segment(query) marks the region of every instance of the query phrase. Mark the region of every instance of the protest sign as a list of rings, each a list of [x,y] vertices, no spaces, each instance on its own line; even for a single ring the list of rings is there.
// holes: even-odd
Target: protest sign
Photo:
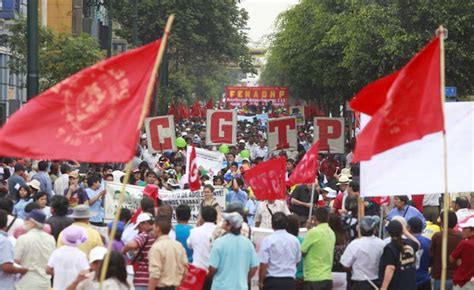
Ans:
[[[199,171],[203,171],[203,170],[207,172],[208,176],[212,178],[214,176],[221,170],[223,166],[224,154],[220,152],[216,151],[212,151],[200,148],[195,148],[196,152],[196,163]],[[190,166],[189,167],[190,156],[192,148],[191,146],[187,146],[187,154],[186,161],[187,159],[186,170],[186,174],[189,174],[189,170]]]
[[[303,106],[291,106],[289,112],[290,112],[290,116],[295,117],[297,122],[297,125],[304,125],[305,123],[305,107]]]
[[[264,104],[271,102],[275,106],[288,106],[288,87],[232,87],[228,86],[230,87],[226,87],[226,102],[232,106],[242,106],[248,103],[251,104],[257,104],[261,102]]]
[[[297,150],[297,133],[296,118],[292,117],[282,117],[284,118],[270,119],[268,122],[268,148],[271,153],[278,150]]]
[[[206,145],[214,145],[225,144],[232,145],[236,144],[237,124],[237,115],[236,111],[230,110],[207,110],[206,115],[207,115],[206,128]]]
[[[187,204],[191,209],[191,218],[190,223],[193,224],[197,221],[199,214],[200,206],[203,196],[202,190],[192,192],[189,190],[181,190],[171,191],[160,189],[158,195],[163,204],[167,204],[173,207],[173,211],[179,204]],[[105,196],[104,208],[105,210],[105,223],[112,221],[117,208],[122,185],[119,183],[107,182],[106,185],[107,192]],[[123,205],[123,207],[127,208],[133,212],[140,207],[140,202],[142,198],[144,187],[130,185],[126,185],[125,190],[125,199]],[[222,188],[214,190],[214,196],[216,200],[222,208],[225,208],[225,201],[226,189]],[[176,218],[173,213],[173,223],[176,223]]]
[[[174,117],[171,115],[162,116],[149,118],[145,119],[145,127],[147,136],[148,148],[149,153],[156,153],[166,151],[172,151],[176,150],[175,139],[175,130]]]
[[[314,118],[314,140],[319,140],[319,147],[320,151],[325,152],[345,154],[344,139],[344,118],[337,118],[319,117]]]

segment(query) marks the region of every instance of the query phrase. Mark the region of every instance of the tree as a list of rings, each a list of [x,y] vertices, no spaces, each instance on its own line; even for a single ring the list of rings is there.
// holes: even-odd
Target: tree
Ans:
[[[42,91],[54,85],[64,79],[84,68],[92,65],[104,58],[105,54],[100,48],[98,41],[86,33],[76,37],[69,34],[56,34],[49,29],[41,27],[39,33],[39,62],[40,90]],[[26,23],[25,19],[19,19],[13,26],[11,30],[12,34],[9,38],[9,45],[11,50],[12,56],[9,66],[13,73],[22,74],[26,74],[26,60],[27,50]]]
[[[235,0],[202,0],[197,6],[195,1],[151,0],[141,0],[137,2],[138,16],[138,39],[143,44],[161,38],[167,17],[171,14],[175,14],[175,21],[170,35],[167,53],[169,64],[169,78],[168,87],[162,88],[161,93],[166,101],[172,101],[179,97],[184,97],[186,102],[193,94],[198,99],[204,100],[222,93],[224,86],[232,81],[226,72],[225,67],[231,63],[239,64],[244,72],[253,71],[249,54],[246,46],[248,41],[245,31],[248,16],[245,10],[239,9]],[[113,13],[114,21],[119,23],[120,27],[116,33],[131,42],[132,38],[132,4],[130,0],[116,0],[113,7]]]
[[[374,80],[401,68],[420,49],[433,38],[435,30],[440,23],[449,29],[449,37],[446,42],[446,84],[456,86],[461,95],[474,94],[474,84],[469,81],[474,75],[474,56],[470,51],[474,43],[474,39],[466,36],[474,34],[473,17],[474,2],[470,1],[389,1],[385,0],[371,1],[316,1],[304,0],[281,15],[277,23],[277,32],[273,35],[267,64],[262,74],[261,81],[265,84],[289,86],[291,95],[297,98],[315,101],[322,105],[325,110],[334,112],[366,84]]]

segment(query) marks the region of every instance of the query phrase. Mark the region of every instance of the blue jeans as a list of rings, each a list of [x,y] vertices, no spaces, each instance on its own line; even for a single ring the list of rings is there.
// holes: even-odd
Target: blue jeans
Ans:
[[[433,290],[440,290],[441,288],[441,280],[433,280]],[[445,289],[446,290],[452,290],[453,288],[453,282],[450,278],[449,280],[446,280]]]

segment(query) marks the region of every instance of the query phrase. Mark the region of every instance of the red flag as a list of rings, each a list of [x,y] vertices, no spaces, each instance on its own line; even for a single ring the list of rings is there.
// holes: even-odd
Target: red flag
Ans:
[[[206,109],[213,109],[214,105],[213,104],[213,99],[211,98],[209,98],[208,102],[206,104]]]
[[[181,119],[187,119],[189,118],[189,114],[188,110],[184,104],[180,104],[179,102],[178,107],[178,113]]]
[[[168,112],[167,114],[169,115],[173,115],[175,119],[175,120],[179,120],[179,114],[177,114],[174,104],[171,103],[169,107]]]
[[[144,103],[147,87],[150,82],[155,61],[161,42],[160,40],[100,62],[73,75],[31,100],[10,118],[0,131],[0,156],[26,157],[37,159],[77,160],[87,162],[127,162],[134,156],[139,136],[139,120]]]
[[[251,188],[257,200],[267,200],[284,199],[286,192],[285,180],[286,164],[286,160],[283,156],[279,158],[274,159],[261,163],[247,171],[244,176],[245,181]]]
[[[287,183],[290,187],[296,184],[311,184],[315,182],[317,174],[318,165],[319,139],[305,154],[296,167],[290,177]]]
[[[190,154],[190,158],[189,179],[189,186],[191,191],[195,191],[200,189],[201,187],[199,172],[198,167],[196,161],[196,151],[194,145],[193,146]]]
[[[444,131],[444,121],[441,96],[440,59],[440,40],[438,36],[425,47],[404,67],[398,72],[376,82],[362,90],[363,96],[368,95],[367,91],[372,90],[373,98],[363,97],[364,101],[356,102],[358,95],[354,98],[355,107],[351,105],[354,110],[380,107],[373,115],[370,121],[358,136],[353,161],[369,160],[375,155],[406,143],[420,139],[429,134],[437,132]],[[381,97],[376,94],[385,94],[386,101],[380,106]],[[394,78],[391,83],[390,78]],[[390,86],[387,90],[388,83]]]
[[[190,116],[193,117],[201,117],[202,113],[201,115],[201,106],[198,101],[196,101],[191,108],[190,112]]]

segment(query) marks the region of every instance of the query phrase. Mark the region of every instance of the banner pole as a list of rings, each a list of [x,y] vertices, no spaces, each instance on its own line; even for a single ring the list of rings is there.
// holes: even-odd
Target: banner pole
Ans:
[[[450,206],[450,199],[448,191],[448,171],[447,164],[448,160],[447,155],[447,146],[446,131],[444,130],[442,135],[443,143],[444,176],[444,195],[443,202],[444,200],[443,211],[443,223],[442,246],[442,261],[441,284],[441,290],[445,290],[446,286],[447,264],[448,260],[447,253],[448,227],[448,213]],[[445,95],[445,60],[444,41],[446,34],[446,30],[441,24],[435,33],[440,37],[440,72],[441,104],[443,115],[443,120],[446,115],[444,111]]]
[[[308,221],[311,221],[312,213],[313,213],[314,203],[314,195],[316,183],[317,182],[317,178],[316,178],[312,186],[312,190],[310,202],[311,205],[309,210],[309,214]]]
[[[147,88],[144,102],[138,124],[137,125],[137,130],[141,129],[149,108],[157,73],[165,51],[169,33],[175,16],[172,13],[168,18],[164,33],[155,61],[154,65]],[[126,170],[120,194],[119,201],[115,215],[112,228],[109,235],[109,241],[107,249],[108,250],[103,262],[100,275],[99,290],[103,290],[103,284],[108,269],[112,247],[112,242],[116,234],[118,220],[120,216],[121,210],[125,197],[125,188],[129,181],[132,167],[132,159],[126,164]]]

